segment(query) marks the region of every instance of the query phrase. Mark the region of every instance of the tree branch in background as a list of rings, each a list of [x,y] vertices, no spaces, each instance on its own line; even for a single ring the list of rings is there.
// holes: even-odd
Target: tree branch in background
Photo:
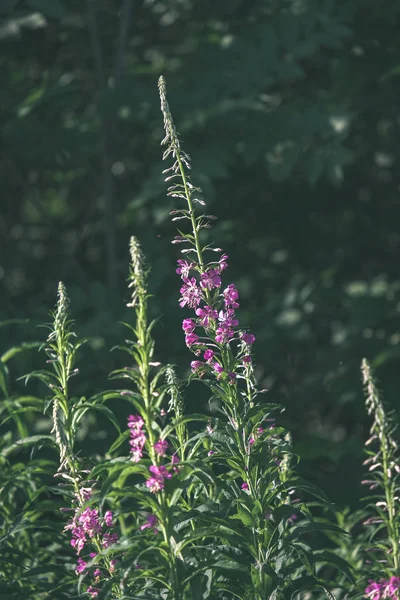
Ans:
[[[112,137],[113,129],[113,121],[101,114],[102,130],[102,147],[103,181],[106,251],[107,286],[109,291],[113,292],[117,286],[116,227],[114,205],[114,183],[112,171],[113,153]],[[94,59],[97,83],[100,98],[108,85],[105,74],[103,56],[98,27],[95,0],[87,0],[88,23],[90,32],[92,51]],[[118,37],[116,62],[115,67],[115,85],[118,86],[122,80],[125,50],[127,45],[130,19],[132,10],[132,0],[123,0],[120,15],[120,24]]]

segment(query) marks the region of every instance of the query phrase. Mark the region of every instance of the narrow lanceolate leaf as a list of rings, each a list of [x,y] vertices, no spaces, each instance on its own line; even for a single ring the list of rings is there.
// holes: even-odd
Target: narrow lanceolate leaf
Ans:
[[[17,450],[22,448],[41,444],[41,445],[45,444],[56,445],[55,439],[49,435],[35,435],[19,440],[7,448],[4,449],[1,454],[2,456],[6,457],[13,452]]]
[[[8,380],[9,375],[7,366],[4,364],[6,363],[2,361],[4,360],[0,360],[0,390],[3,396],[6,397],[9,395]]]

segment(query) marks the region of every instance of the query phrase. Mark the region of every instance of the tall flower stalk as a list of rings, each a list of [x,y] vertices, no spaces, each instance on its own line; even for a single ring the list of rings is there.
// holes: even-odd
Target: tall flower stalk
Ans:
[[[374,418],[370,430],[370,436],[366,443],[366,452],[368,456],[364,463],[368,468],[368,476],[362,483],[374,491],[372,498],[375,502],[369,505],[376,513],[365,521],[365,525],[370,528],[370,547],[368,551],[368,562],[373,563],[376,580],[370,580],[365,592],[365,597],[374,600],[382,598],[400,598],[400,564],[399,531],[400,524],[399,513],[399,494],[398,490],[400,467],[398,456],[398,446],[393,436],[395,429],[393,414],[387,413],[379,392],[370,365],[364,357],[361,365],[362,379],[365,391],[367,413]]]
[[[172,594],[171,598],[178,600],[182,598],[181,586],[178,574],[177,561],[169,519],[169,503],[165,488],[166,481],[171,479],[176,470],[179,459],[177,455],[167,456],[171,445],[164,435],[160,422],[165,411],[161,407],[166,391],[165,386],[161,385],[161,379],[167,368],[161,367],[159,362],[154,361],[154,341],[151,334],[154,322],[148,322],[148,300],[150,296],[147,287],[148,272],[140,245],[135,237],[131,237],[130,244],[131,263],[130,268],[129,287],[132,291],[132,297],[127,306],[134,309],[136,318],[134,327],[131,328],[135,337],[129,348],[125,348],[135,361],[135,367],[116,371],[113,376],[131,379],[137,389],[132,393],[128,391],[122,392],[135,406],[137,414],[129,416],[128,425],[130,432],[131,460],[137,464],[147,454],[150,460],[146,488],[156,497],[149,504],[155,507],[154,512],[148,514],[146,522],[142,524],[141,529],[152,529],[156,534],[160,528],[165,545],[160,549],[163,558],[167,557],[167,562],[169,566],[168,585]],[[146,497],[142,495],[142,504],[146,505]]]
[[[241,521],[247,532],[235,527],[216,527],[215,532],[224,540],[227,536],[252,557],[250,569],[250,581],[243,585],[243,596],[261,600],[273,597],[277,599],[297,589],[295,570],[287,570],[297,552],[301,561],[305,557],[296,538],[301,529],[293,526],[297,518],[308,519],[302,511],[302,502],[291,507],[291,498],[296,488],[288,465],[292,449],[283,429],[276,427],[274,413],[280,407],[260,404],[257,398],[258,393],[251,350],[256,337],[240,326],[236,311],[239,307],[239,294],[233,282],[223,287],[222,280],[228,265],[228,256],[211,244],[202,245],[201,229],[209,229],[216,216],[198,212],[196,207],[205,205],[200,188],[193,185],[189,172],[191,168],[189,157],[182,149],[167,101],[165,80],[162,76],[159,80],[159,91],[165,131],[163,160],[171,157],[173,165],[163,171],[169,184],[168,195],[183,202],[185,206],[172,209],[173,222],[189,222],[189,231],[179,230],[172,243],[184,245],[176,270],[182,279],[179,303],[181,308],[193,311],[181,322],[186,345],[197,358],[191,362],[192,378],[202,380],[211,389],[213,406],[224,418],[214,418],[208,429],[211,443],[210,458],[221,470],[229,469],[220,481],[228,481],[230,486],[221,497],[229,497],[232,504],[229,518]],[[307,585],[326,587],[315,576],[312,568]],[[207,262],[204,257],[211,252],[219,254],[218,258]],[[208,514],[208,521],[220,525],[222,521]],[[229,583],[224,583],[223,590],[232,591]],[[283,539],[290,535],[292,542],[283,543]]]
[[[86,412],[95,405],[83,398],[78,401],[70,397],[69,380],[80,371],[75,366],[76,353],[85,340],[77,340],[71,328],[72,324],[69,314],[69,301],[64,284],[60,282],[58,288],[58,301],[53,316],[53,324],[44,348],[48,358],[47,362],[53,369],[33,372],[30,376],[36,377],[45,383],[53,394],[47,405],[52,407],[53,431],[60,455],[60,466],[55,476],[62,480],[63,492],[70,499],[71,505],[62,510],[66,512],[73,511],[74,515],[65,527],[64,531],[71,531],[72,536],[71,543],[78,557],[75,571],[77,575],[90,574],[94,579],[86,590],[90,597],[96,598],[102,589],[98,585],[102,581],[108,584],[113,577],[116,562],[103,552],[118,540],[112,511],[107,511],[101,516],[98,507],[92,508],[93,485],[97,482],[88,480],[88,470],[83,468],[81,459],[75,451],[75,443],[80,421]],[[111,583],[113,598],[121,598],[121,592],[117,584]],[[81,554],[84,550],[89,553],[86,559],[82,558]]]

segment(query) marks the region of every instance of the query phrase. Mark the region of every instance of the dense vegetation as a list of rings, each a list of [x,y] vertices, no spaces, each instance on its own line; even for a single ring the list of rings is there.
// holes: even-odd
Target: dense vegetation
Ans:
[[[108,350],[125,336],[119,321],[131,321],[125,284],[129,238],[137,235],[151,266],[149,288],[154,297],[149,307],[150,318],[162,316],[155,331],[157,360],[177,364],[179,377],[190,375],[188,351],[178,334],[182,320],[174,262],[178,254],[168,213],[176,206],[166,195],[159,146],[163,133],[156,86],[159,75],[166,75],[175,122],[195,169],[195,182],[202,187],[209,211],[219,217],[203,240],[221,246],[230,258],[230,275],[241,295],[241,321],[257,334],[255,373],[262,388],[267,388],[266,401],[286,407],[280,423],[292,432],[294,452],[302,458],[297,471],[318,486],[340,507],[360,508],[363,447],[371,423],[364,409],[359,372],[360,359],[366,355],[384,383],[386,398],[396,410],[400,340],[400,283],[397,253],[400,246],[397,162],[399,158],[399,4],[394,0],[385,3],[385,9],[370,0],[232,0],[225,2],[182,0],[103,1],[3,0],[0,7],[0,60],[3,85],[0,90],[0,132],[4,151],[0,162],[1,198],[0,314],[2,359],[8,370],[1,394],[9,398],[28,394],[19,376],[43,367],[43,356],[36,351],[44,338],[37,325],[47,321],[59,280],[66,284],[80,336],[89,338],[79,355],[80,376],[74,382],[76,397],[91,397],[108,387],[107,374],[121,366],[119,353]],[[104,455],[115,439],[113,427],[99,409],[84,416],[79,450],[85,456]],[[10,444],[28,435],[48,434],[48,420],[38,412],[21,411],[22,417],[4,422]],[[184,399],[188,413],[207,409],[207,398],[196,383]],[[116,398],[107,404],[120,424],[127,415]],[[44,392],[38,381],[29,382],[29,395],[40,397]]]

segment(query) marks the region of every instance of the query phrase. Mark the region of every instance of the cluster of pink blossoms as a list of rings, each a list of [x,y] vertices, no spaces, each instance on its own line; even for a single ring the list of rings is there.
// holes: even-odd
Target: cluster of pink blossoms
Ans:
[[[144,421],[140,415],[130,415],[128,418],[128,425],[130,432],[131,460],[135,462],[139,462],[143,455],[143,451],[146,441],[146,437],[143,431]],[[171,479],[172,474],[165,465],[150,465],[149,470],[151,475],[146,482],[146,486],[150,489],[151,492],[155,493],[164,489],[165,479]],[[165,457],[169,444],[167,440],[160,439],[152,446],[159,457]],[[180,461],[175,454],[171,458],[171,464],[173,472],[177,470],[176,464]]]
[[[79,556],[85,546],[95,535],[99,536],[102,547],[106,548],[118,541],[118,535],[111,530],[114,526],[112,511],[106,511],[102,520],[100,520],[98,510],[87,507],[83,511],[80,507],[76,507],[73,519],[65,526],[64,531],[71,530],[72,534],[71,545]],[[84,573],[88,568],[88,563],[83,558],[79,557],[76,568],[76,574]],[[92,494],[92,488],[82,488],[80,492],[81,498],[85,501],[89,500]],[[91,597],[97,597],[100,590],[90,585],[87,590]],[[93,574],[96,582],[104,575],[100,569],[96,568]],[[110,574],[114,571],[116,561],[112,559],[108,570]],[[92,551],[89,555],[92,560],[98,555]]]
[[[369,584],[365,590],[365,598],[368,598],[370,600],[381,600],[388,598],[400,598],[400,577],[393,576],[388,580],[383,580],[383,579],[378,582],[374,582],[371,580],[369,580]]]
[[[130,430],[130,440],[129,440],[131,456],[131,460],[136,463],[139,462],[143,455],[143,449],[146,441],[146,437],[142,429],[144,424],[143,418],[139,415],[129,415],[128,420],[128,427]]]
[[[218,379],[223,375],[224,369],[212,349],[199,336],[195,331],[197,327],[203,327],[206,331],[207,337],[212,339],[216,344],[228,344],[235,339],[241,341],[247,349],[255,342],[255,335],[247,333],[238,334],[236,329],[239,324],[234,311],[239,307],[239,294],[234,284],[229,285],[216,297],[214,292],[214,298],[220,310],[208,304],[205,289],[209,292],[218,291],[221,286],[221,272],[227,268],[228,255],[223,254],[218,263],[211,263],[212,267],[200,274],[200,282],[194,277],[189,277],[191,271],[195,269],[196,265],[185,260],[179,259],[176,271],[182,278],[183,284],[180,290],[181,296],[179,303],[182,308],[186,306],[195,310],[196,318],[185,318],[182,323],[186,344],[199,357],[203,351],[203,360],[196,360],[191,362],[192,371],[196,372],[201,376],[205,374],[207,370],[212,370]],[[244,366],[251,363],[251,357],[248,353],[240,357]],[[228,372],[229,382],[233,383],[236,378],[235,372]]]

